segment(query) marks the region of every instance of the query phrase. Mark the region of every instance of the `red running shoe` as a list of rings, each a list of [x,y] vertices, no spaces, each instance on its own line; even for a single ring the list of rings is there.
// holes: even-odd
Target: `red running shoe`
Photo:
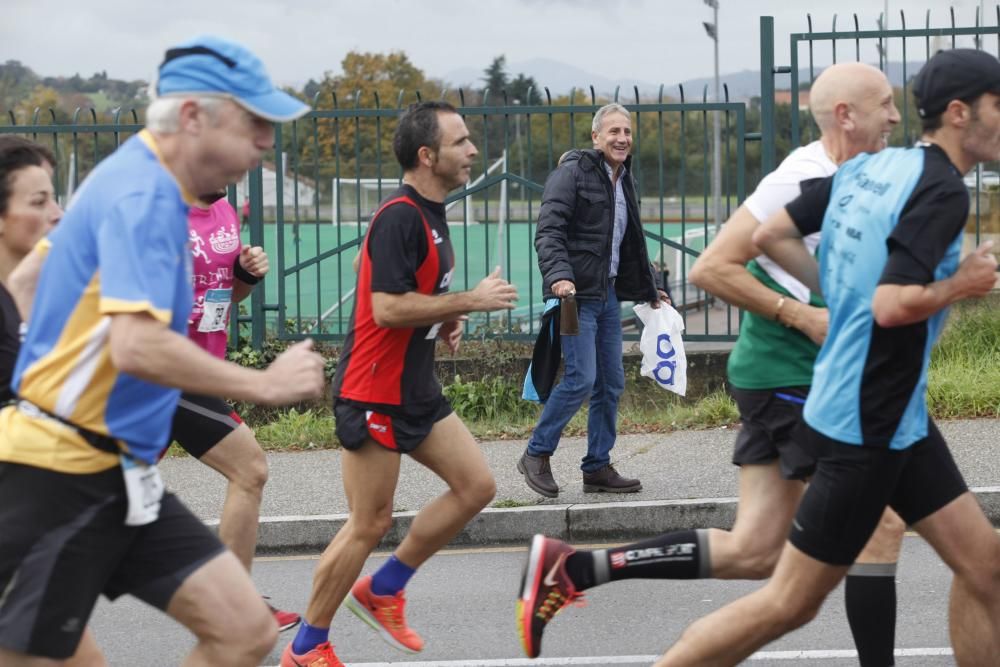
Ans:
[[[523,650],[528,657],[535,658],[540,654],[542,635],[548,622],[560,611],[583,595],[577,591],[565,568],[565,560],[576,550],[564,542],[541,535],[534,535],[522,579],[521,593],[517,603],[517,624]]]
[[[394,595],[378,596],[371,592],[371,575],[360,578],[354,585],[345,602],[347,608],[378,632],[382,639],[397,649],[409,653],[417,653],[424,648],[424,640],[406,624],[404,612],[406,602],[403,590]]]
[[[292,650],[292,644],[291,641],[281,655],[280,667],[345,667],[344,663],[339,660],[333,651],[333,647],[329,642],[325,642],[317,646],[313,649],[302,655],[294,654]]]
[[[278,624],[279,628],[279,632],[287,630],[292,628],[299,624],[301,620],[301,616],[297,613],[281,610],[271,605],[267,596],[262,596]]]

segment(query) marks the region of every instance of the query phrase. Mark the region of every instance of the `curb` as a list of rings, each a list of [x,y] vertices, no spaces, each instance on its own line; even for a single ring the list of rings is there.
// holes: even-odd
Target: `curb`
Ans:
[[[570,542],[631,539],[654,536],[668,531],[699,528],[730,528],[735,518],[737,498],[706,498],[662,501],[636,501],[534,506],[507,509],[487,508],[474,518],[451,542],[449,546],[489,546],[511,544],[526,545],[534,534],[540,533]],[[259,554],[318,552],[323,550],[347,519],[347,514],[262,517],[259,525],[257,549]],[[972,489],[988,518],[994,526],[1000,526],[1000,487],[978,487]],[[392,526],[380,544],[380,548],[393,548],[401,542],[417,512],[394,512]],[[213,530],[217,529],[218,519],[205,522]]]

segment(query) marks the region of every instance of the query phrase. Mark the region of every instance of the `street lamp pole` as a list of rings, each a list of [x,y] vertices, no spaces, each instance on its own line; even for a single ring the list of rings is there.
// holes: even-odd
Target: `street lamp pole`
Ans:
[[[712,177],[713,211],[714,220],[717,235],[722,223],[721,196],[721,136],[719,111],[715,109],[712,113],[713,119],[713,154]],[[707,34],[714,42],[714,102],[721,102],[719,68],[719,55],[718,0],[704,0],[704,3],[713,9],[713,23],[703,22]]]

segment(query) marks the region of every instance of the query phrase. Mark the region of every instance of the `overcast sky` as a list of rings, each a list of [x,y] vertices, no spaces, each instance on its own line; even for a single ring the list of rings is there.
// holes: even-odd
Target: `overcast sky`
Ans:
[[[167,46],[200,33],[212,32],[241,41],[260,55],[278,84],[299,85],[328,71],[339,73],[342,57],[350,50],[373,52],[404,51],[427,75],[438,78],[461,67],[485,68],[494,56],[503,53],[512,64],[538,58],[560,60],[601,76],[669,84],[713,74],[713,48],[700,23],[712,20],[712,10],[701,0],[171,0],[5,0],[0,29],[0,61],[18,59],[41,75],[88,75],[104,69],[113,78],[149,79]],[[862,29],[873,29],[885,2],[874,0],[720,0],[720,72],[759,68],[759,15],[774,16],[778,64],[788,64],[788,33],[807,31],[806,15],[811,13],[815,30],[829,31],[835,11],[839,30],[853,28],[851,13],[857,11]],[[948,6],[954,7],[958,25],[972,25],[980,1],[893,0],[889,2],[890,28],[899,28],[899,10],[905,10],[908,27],[924,27],[926,9],[931,9],[931,28],[950,25]],[[994,3],[986,2],[988,23],[996,23]],[[893,46],[889,56],[899,58],[899,46]]]

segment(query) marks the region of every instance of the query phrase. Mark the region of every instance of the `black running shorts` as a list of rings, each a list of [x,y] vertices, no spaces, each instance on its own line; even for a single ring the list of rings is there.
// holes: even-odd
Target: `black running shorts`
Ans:
[[[200,458],[223,439],[238,428],[244,422],[228,403],[220,398],[187,393],[183,393],[179,400],[172,423],[171,440],[176,442],[194,457]]]
[[[886,506],[890,506],[910,525],[928,517],[967,491],[967,487],[942,436],[933,422],[929,422],[928,436],[905,450],[848,445],[828,438],[804,424],[797,434],[801,443],[816,456],[817,466],[799,506],[789,537],[792,544],[811,557],[828,564],[846,566],[853,563],[877,526]]]
[[[394,406],[365,406],[337,398],[334,404],[335,432],[342,445],[349,450],[357,450],[369,439],[388,449],[402,453],[412,452],[426,439],[435,424],[452,413],[452,408],[447,398],[441,395],[435,400],[418,408]]]
[[[745,390],[730,386],[730,391],[739,409],[741,425],[734,447],[732,462],[737,465],[767,464],[777,459],[783,478],[804,480],[811,474],[815,466],[815,459],[795,442],[793,435],[801,419],[803,405],[810,387],[795,387],[761,390]]]
[[[0,647],[19,653],[61,660],[73,656],[100,593],[113,600],[126,592],[163,611],[188,576],[225,549],[219,540],[169,492],[164,495],[158,520],[143,527],[125,526],[126,504],[123,475],[119,466],[97,474],[68,474],[17,464],[0,462]]]

